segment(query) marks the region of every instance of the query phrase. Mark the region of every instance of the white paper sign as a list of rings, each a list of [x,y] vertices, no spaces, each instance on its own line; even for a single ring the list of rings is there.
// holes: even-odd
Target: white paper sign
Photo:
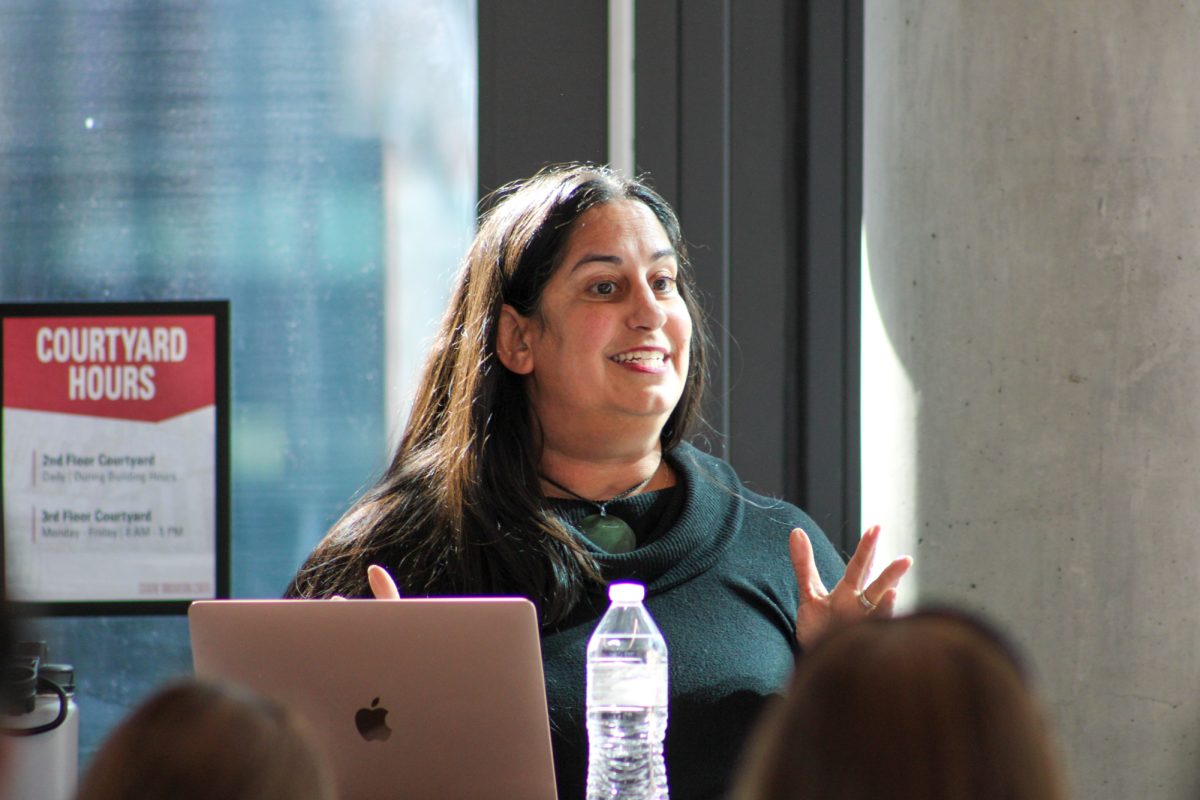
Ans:
[[[4,577],[8,599],[36,604],[187,600],[218,597],[217,366],[217,320],[213,315],[143,314],[3,317],[3,373]]]

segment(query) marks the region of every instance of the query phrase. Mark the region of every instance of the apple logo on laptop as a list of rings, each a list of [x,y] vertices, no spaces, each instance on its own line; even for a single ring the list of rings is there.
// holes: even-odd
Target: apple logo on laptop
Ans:
[[[386,741],[390,736],[392,732],[386,723],[387,709],[378,706],[380,698],[376,697],[372,702],[370,707],[359,708],[355,716],[355,725],[362,738],[367,741]]]

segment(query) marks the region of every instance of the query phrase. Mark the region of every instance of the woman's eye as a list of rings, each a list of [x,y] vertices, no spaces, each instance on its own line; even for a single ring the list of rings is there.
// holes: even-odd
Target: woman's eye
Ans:
[[[592,285],[592,292],[598,295],[606,296],[614,294],[616,291],[616,284],[612,281],[602,281]]]
[[[652,287],[655,291],[662,292],[667,292],[674,289],[676,282],[675,278],[668,276],[660,276],[652,281]]]

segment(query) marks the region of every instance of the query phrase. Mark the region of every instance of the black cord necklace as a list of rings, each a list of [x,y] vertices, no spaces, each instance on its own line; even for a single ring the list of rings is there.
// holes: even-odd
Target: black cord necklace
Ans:
[[[630,526],[621,518],[607,515],[606,510],[608,505],[637,493],[647,485],[658,471],[657,467],[644,480],[624,491],[604,501],[593,500],[580,495],[543,474],[541,478],[558,489],[578,499],[596,506],[599,513],[589,515],[580,521],[579,526],[588,538],[603,549],[611,553],[622,553],[632,551],[636,546],[636,535]]]

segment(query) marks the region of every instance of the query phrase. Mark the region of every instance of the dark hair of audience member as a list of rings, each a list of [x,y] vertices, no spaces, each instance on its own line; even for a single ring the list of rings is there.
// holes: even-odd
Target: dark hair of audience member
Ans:
[[[293,714],[272,701],[231,686],[186,680],[161,689],[133,711],[108,737],[91,762],[80,784],[77,800],[197,800],[204,797],[237,800],[331,800],[336,796],[328,769],[310,743],[306,731]]]
[[[735,796],[736,800],[877,800],[959,800],[1062,800],[1066,794],[1053,742],[1018,655],[995,628],[977,618],[956,611],[930,610],[891,620],[869,620],[828,634],[800,658],[785,697],[767,712],[748,749]]]

